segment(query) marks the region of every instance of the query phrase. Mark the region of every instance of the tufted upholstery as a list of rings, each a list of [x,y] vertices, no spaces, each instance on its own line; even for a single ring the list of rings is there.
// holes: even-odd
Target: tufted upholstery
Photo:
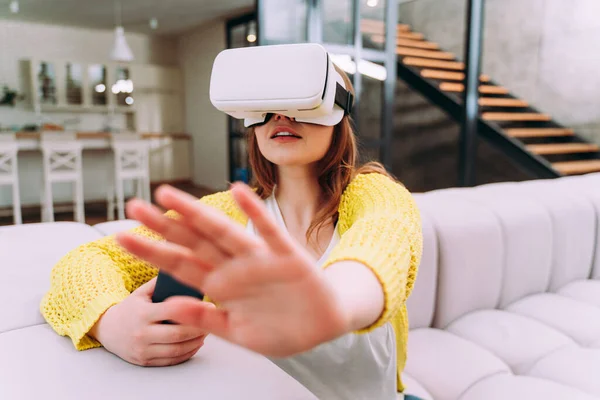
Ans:
[[[586,176],[524,182],[491,184],[474,188],[441,190],[416,195],[424,219],[431,221],[435,237],[425,241],[424,252],[430,260],[437,259],[437,265],[430,261],[422,263],[415,291],[419,290],[423,277],[425,287],[431,287],[430,277],[437,273],[437,291],[424,293],[413,303],[408,303],[410,322],[428,320],[432,312],[434,317],[430,326],[424,327],[422,323],[411,327],[406,373],[418,384],[417,390],[426,390],[435,400],[458,399],[600,399],[600,293],[600,173]]]

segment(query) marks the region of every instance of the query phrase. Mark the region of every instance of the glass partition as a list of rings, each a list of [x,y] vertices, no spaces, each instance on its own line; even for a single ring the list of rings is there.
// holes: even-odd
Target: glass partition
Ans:
[[[245,130],[243,120],[236,119],[228,116],[229,129],[228,142],[229,168],[229,177],[230,181],[240,181],[248,183],[251,179],[247,153]],[[256,14],[251,13],[227,22],[227,47],[232,48],[249,47],[258,45],[258,31],[257,27]]]
[[[344,45],[352,45],[354,42],[354,32],[353,28],[354,24],[353,0],[323,0],[323,42]]]
[[[385,18],[386,0],[367,0],[360,9],[361,15],[361,35],[364,48],[370,49],[381,50],[385,50]]]
[[[270,44],[300,43],[306,42],[308,37],[307,28],[308,4],[307,0],[259,0],[258,13],[259,11],[259,39],[261,45]]]
[[[358,128],[361,138],[366,141],[381,140],[383,111],[384,93],[385,70],[382,65],[364,60],[362,60],[361,65],[367,65],[372,67],[360,67],[359,70],[362,74],[362,98],[358,108]],[[376,68],[372,70],[369,68]]]
[[[306,42],[314,42],[323,44],[330,54],[336,64],[349,74],[353,82],[356,94],[356,99],[353,115],[357,129],[357,135],[363,151],[368,159],[375,159],[384,163],[387,168],[391,169],[391,152],[393,108],[394,94],[396,82],[396,52],[398,1],[391,0],[258,0],[258,39],[260,45]]]

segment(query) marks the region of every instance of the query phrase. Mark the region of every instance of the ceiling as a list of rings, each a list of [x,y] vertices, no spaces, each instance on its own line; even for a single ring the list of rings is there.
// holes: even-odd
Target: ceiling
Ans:
[[[199,25],[206,21],[219,17],[235,16],[254,9],[255,0],[121,0],[123,25],[126,31],[162,35],[170,35],[179,33]],[[111,0],[19,0],[19,14],[12,14],[9,9],[10,0],[0,0],[0,18],[63,25],[86,27],[102,29],[112,29],[115,24],[115,2]],[[152,30],[149,25],[150,18],[158,18],[158,29]]]

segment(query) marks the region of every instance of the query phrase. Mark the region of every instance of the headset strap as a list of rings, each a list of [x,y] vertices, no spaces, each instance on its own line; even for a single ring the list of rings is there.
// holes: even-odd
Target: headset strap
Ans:
[[[335,103],[344,110],[345,115],[351,114],[352,109],[354,101],[354,96],[341,85],[336,81],[336,88]]]

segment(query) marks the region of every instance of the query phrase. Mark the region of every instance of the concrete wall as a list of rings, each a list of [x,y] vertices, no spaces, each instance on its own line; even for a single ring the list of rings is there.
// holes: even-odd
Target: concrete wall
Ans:
[[[184,75],[186,127],[186,132],[193,136],[193,179],[195,184],[218,190],[225,189],[227,185],[228,173],[228,137],[227,118],[225,114],[215,109],[211,103],[209,97],[210,78],[213,62],[217,54],[226,48],[225,21],[220,19],[203,25],[181,36],[179,40],[179,63]]]
[[[574,2],[566,0],[486,0],[484,41],[483,72],[489,74],[497,82],[507,87],[516,95],[528,101],[535,107],[552,115],[559,123],[575,128],[577,133],[600,144],[600,73],[600,22],[597,17],[600,13],[600,0],[578,0]],[[466,9],[466,0],[417,0],[400,5],[399,19],[403,22],[411,24],[414,30],[425,34],[427,39],[433,41],[462,58]]]

